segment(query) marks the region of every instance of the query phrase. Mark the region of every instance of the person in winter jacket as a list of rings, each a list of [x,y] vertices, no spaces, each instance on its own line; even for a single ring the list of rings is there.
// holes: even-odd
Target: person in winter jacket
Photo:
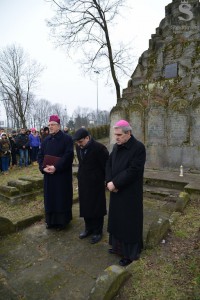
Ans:
[[[31,161],[33,165],[36,165],[37,164],[37,160],[39,149],[41,144],[39,135],[34,127],[33,129],[32,127],[31,132],[29,135],[29,144],[31,156]]]
[[[11,159],[12,167],[17,166],[17,153],[18,151],[16,143],[16,138],[17,134],[16,130],[12,130],[12,132],[10,136],[9,135],[9,139],[11,146]]]
[[[29,138],[26,132],[25,128],[21,128],[20,132],[17,136],[16,138],[16,142],[17,148],[19,152],[19,166],[22,167],[24,165],[26,168],[28,165],[28,154],[29,142]]]
[[[9,165],[11,150],[11,146],[8,138],[7,137],[6,133],[2,133],[1,135],[0,146],[1,165],[1,169],[3,174],[8,174]]]

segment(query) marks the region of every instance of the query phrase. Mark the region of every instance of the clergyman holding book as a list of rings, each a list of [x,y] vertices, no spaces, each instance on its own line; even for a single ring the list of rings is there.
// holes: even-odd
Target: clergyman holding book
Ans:
[[[73,142],[71,136],[67,135],[61,131],[60,124],[60,118],[56,115],[51,115],[49,119],[48,128],[49,126],[49,134],[44,140],[41,145],[41,148],[39,152],[38,157],[39,168],[42,174],[44,174],[44,201],[46,225],[46,229],[52,229],[61,230],[65,228],[68,223],[72,220],[72,200],[73,196],[72,179],[72,166],[74,154],[73,149]]]

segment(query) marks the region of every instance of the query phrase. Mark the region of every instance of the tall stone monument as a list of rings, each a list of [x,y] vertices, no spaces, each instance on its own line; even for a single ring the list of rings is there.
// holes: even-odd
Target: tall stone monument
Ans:
[[[127,86],[123,91],[122,98],[118,100],[117,105],[111,110],[111,131],[115,122],[120,119],[127,119],[132,125],[134,136],[145,143],[147,151],[147,158],[146,167],[157,169],[179,169],[181,164],[187,170],[196,170],[200,171],[200,5],[199,0],[174,0],[165,7],[165,17],[160,23],[155,34],[152,34],[149,44],[149,49],[142,54]],[[111,145],[115,142],[111,132],[110,137]]]

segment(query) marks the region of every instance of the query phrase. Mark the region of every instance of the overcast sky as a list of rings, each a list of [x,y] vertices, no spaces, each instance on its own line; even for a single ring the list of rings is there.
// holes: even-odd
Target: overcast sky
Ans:
[[[29,54],[32,59],[35,59],[46,67],[40,79],[40,84],[36,93],[38,100],[42,98],[49,100],[52,103],[62,103],[67,109],[69,116],[78,106],[96,109],[97,105],[97,88],[95,74],[93,79],[84,76],[81,71],[78,64],[66,57],[63,49],[56,49],[49,37],[49,29],[44,21],[54,15],[50,3],[43,0],[0,0],[0,48],[5,47],[14,43],[21,46]],[[149,40],[155,32],[155,28],[159,26],[160,21],[165,17],[165,6],[171,2],[171,0],[128,0],[129,5],[133,8],[122,11],[123,17],[119,22],[116,30],[119,40],[134,41],[134,51],[133,55],[138,58],[148,47]],[[114,86],[105,86],[103,78],[99,74],[99,88],[98,101],[100,110],[110,110],[116,103],[116,99]],[[126,88],[128,80],[128,78],[122,82],[122,88]],[[0,111],[0,119],[2,116],[2,108]]]

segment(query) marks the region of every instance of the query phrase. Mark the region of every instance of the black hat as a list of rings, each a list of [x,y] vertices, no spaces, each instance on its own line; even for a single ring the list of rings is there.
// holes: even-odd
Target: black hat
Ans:
[[[12,130],[11,134],[12,133],[13,134],[17,133],[16,130]]]
[[[89,132],[84,128],[81,128],[77,130],[74,135],[73,138],[74,141],[77,141],[88,136],[89,136]]]

